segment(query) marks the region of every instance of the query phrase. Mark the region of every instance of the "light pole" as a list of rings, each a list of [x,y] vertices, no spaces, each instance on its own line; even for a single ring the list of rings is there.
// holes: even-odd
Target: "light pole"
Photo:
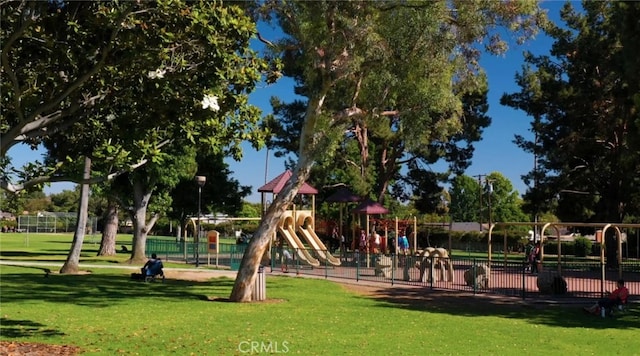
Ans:
[[[489,219],[489,228],[491,228],[492,222],[492,217],[491,196],[493,192],[493,185],[491,180],[486,180],[486,181],[488,188],[488,199]]]
[[[198,186],[198,209],[197,230],[194,238],[195,246],[195,255],[196,261],[195,263],[196,267],[199,267],[199,242],[200,230],[201,208],[201,194],[202,188],[206,182],[206,176],[195,176],[195,180]]]

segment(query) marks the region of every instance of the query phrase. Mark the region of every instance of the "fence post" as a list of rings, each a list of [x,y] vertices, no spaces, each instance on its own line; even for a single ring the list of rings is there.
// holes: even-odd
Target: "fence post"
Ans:
[[[523,262],[522,271],[522,277],[521,275],[522,283],[522,299],[525,300],[526,298],[526,271],[527,261]]]
[[[434,273],[434,268],[435,256],[430,256],[430,262],[429,275],[428,277],[430,281],[430,289],[433,289],[433,283],[436,276],[435,276],[437,272]]]
[[[392,264],[391,269],[392,267],[391,280],[391,285],[394,285],[395,274],[397,269],[397,256],[394,252],[391,257],[392,257]]]
[[[359,281],[359,270],[360,258],[360,254],[359,250],[357,250],[355,251],[356,267],[356,281]]]
[[[403,273],[403,280],[406,281],[410,281],[409,268],[409,260],[408,262],[409,256],[405,255],[404,254]]]
[[[473,294],[475,295],[477,291],[478,286],[477,285],[477,269],[478,271],[476,259],[474,257],[472,265],[473,277],[473,282],[474,280],[473,287]]]

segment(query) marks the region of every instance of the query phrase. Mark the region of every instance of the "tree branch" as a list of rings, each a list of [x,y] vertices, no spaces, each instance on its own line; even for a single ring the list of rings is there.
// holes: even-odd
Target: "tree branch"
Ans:
[[[52,110],[79,88],[92,78],[104,65],[108,56],[113,48],[118,34],[122,28],[121,23],[125,18],[131,15],[130,9],[123,12],[120,18],[115,21],[116,26],[111,34],[107,45],[103,48],[100,60],[87,72],[78,78],[72,83],[55,98],[45,103],[36,109],[27,117],[22,119],[10,130],[2,138],[2,143],[0,143],[0,154],[5,155],[9,148],[17,143],[14,138],[21,134],[25,134],[24,127],[40,120],[42,113]],[[75,110],[68,111],[61,111],[70,115],[80,107],[79,105]],[[64,116],[59,116],[51,118],[52,122]],[[36,128],[41,125],[36,124]],[[85,99],[84,103],[88,102]],[[5,53],[3,48],[3,54]]]
[[[9,61],[8,54],[14,43],[25,31],[29,26],[35,22],[33,17],[30,16],[14,34],[7,39],[5,44],[2,49],[1,60],[3,69],[10,79],[15,91],[15,95],[13,97],[16,113],[21,122],[24,118],[23,112],[21,108],[20,99],[23,91],[20,88],[19,82],[15,73],[11,67]]]
[[[257,36],[259,41],[267,45],[268,47],[273,49],[276,48],[276,45],[270,41],[266,39],[262,36],[260,32],[257,32]]]
[[[123,174],[136,169],[148,163],[148,159],[143,159],[135,163],[130,165],[126,168],[115,172],[87,179],[80,179],[73,177],[62,175],[43,175],[18,184],[14,184],[8,181],[6,177],[2,177],[0,180],[0,188],[12,193],[16,193],[34,186],[45,183],[68,182],[79,184],[95,184],[112,180]],[[158,149],[172,142],[172,140],[165,140],[156,146]]]

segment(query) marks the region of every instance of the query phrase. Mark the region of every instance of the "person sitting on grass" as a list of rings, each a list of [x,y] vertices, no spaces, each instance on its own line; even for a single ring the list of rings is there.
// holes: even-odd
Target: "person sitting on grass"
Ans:
[[[610,310],[615,307],[623,303],[628,298],[629,294],[629,290],[625,287],[625,283],[623,279],[617,280],[617,288],[611,293],[607,292],[607,297],[599,300],[592,306],[583,308],[586,312],[597,315],[598,315],[603,307],[606,310]]]
[[[142,268],[142,272],[143,276],[148,277],[154,277],[160,275],[164,282],[163,264],[160,258],[159,259],[155,253],[153,253],[150,258],[145,264]]]

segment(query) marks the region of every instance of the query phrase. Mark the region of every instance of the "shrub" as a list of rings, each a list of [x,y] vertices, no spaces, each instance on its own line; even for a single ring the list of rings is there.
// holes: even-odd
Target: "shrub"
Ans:
[[[591,254],[592,245],[592,241],[587,238],[580,236],[575,238],[574,247],[575,256],[580,257],[586,257],[590,252]]]

